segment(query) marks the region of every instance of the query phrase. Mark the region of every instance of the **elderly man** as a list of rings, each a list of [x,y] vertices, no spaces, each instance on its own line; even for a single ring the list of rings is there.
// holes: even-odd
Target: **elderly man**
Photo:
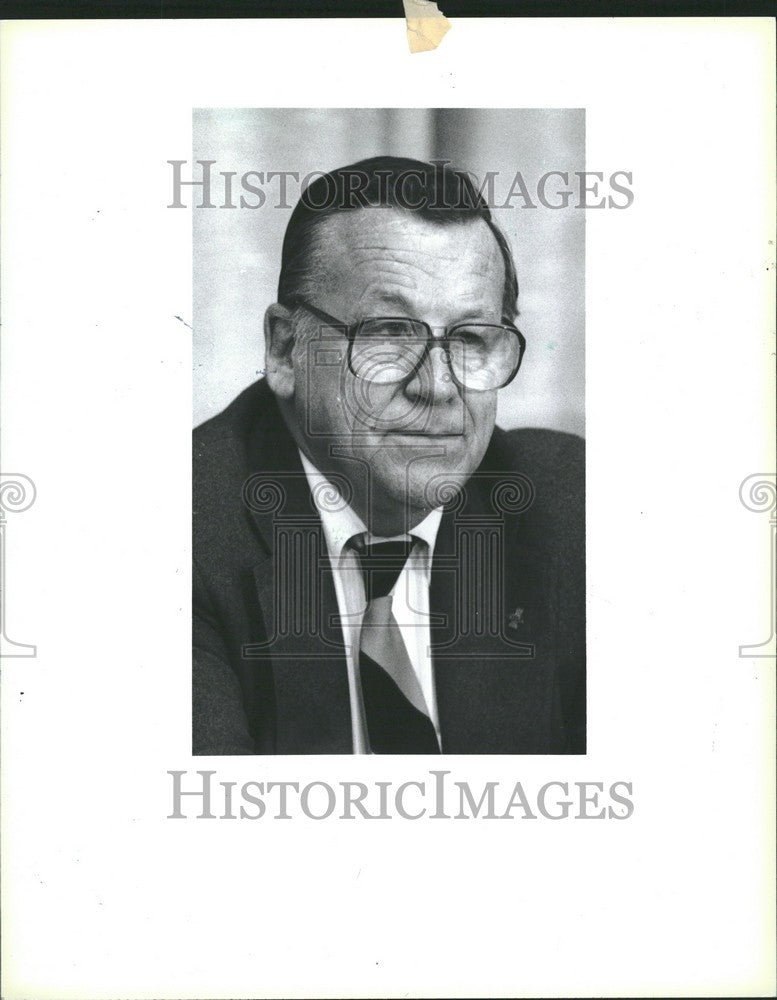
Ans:
[[[517,376],[526,346],[515,324],[518,288],[510,247],[466,175],[443,165],[381,156],[324,175],[309,185],[291,216],[284,241],[278,299],[265,313],[265,378],[249,387],[227,409],[195,430],[194,464],[193,747],[195,754],[314,753],[585,753],[585,653],[583,443],[578,437],[548,430],[495,429],[497,393]]]

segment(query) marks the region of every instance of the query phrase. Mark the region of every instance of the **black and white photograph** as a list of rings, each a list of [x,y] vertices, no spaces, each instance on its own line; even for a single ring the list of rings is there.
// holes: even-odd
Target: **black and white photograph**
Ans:
[[[615,177],[607,191],[584,171],[585,118],[583,110],[400,109],[195,110],[193,162],[170,164],[174,201],[191,201],[194,221],[194,413],[209,416],[195,429],[193,468],[193,753],[581,754],[585,750],[584,243],[585,198],[629,206],[628,177]]]

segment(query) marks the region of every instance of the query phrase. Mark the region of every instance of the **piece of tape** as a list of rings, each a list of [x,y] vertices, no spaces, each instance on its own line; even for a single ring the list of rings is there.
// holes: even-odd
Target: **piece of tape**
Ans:
[[[452,25],[432,0],[403,0],[406,20],[408,42],[411,53],[429,51],[436,48]]]

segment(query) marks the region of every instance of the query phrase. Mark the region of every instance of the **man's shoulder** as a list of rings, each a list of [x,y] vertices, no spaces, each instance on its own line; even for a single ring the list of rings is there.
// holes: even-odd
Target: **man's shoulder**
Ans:
[[[585,440],[576,434],[541,428],[524,428],[508,430],[495,428],[492,443],[490,461],[495,465],[501,465],[504,472],[517,472],[541,482],[571,489],[583,490],[585,471]]]
[[[500,473],[509,481],[512,475],[519,477],[518,492],[529,502],[522,515],[525,532],[538,543],[548,546],[558,545],[569,552],[582,548],[585,530],[585,440],[577,435],[548,429],[527,428],[512,430],[495,429],[489,453],[490,471]]]
[[[244,477],[250,473],[280,471],[298,467],[297,449],[284,421],[274,395],[264,380],[259,380],[245,389],[222,411],[195,428],[193,432],[193,467],[195,491],[209,484],[220,484],[238,474]]]
[[[549,456],[567,455],[571,457],[584,454],[585,441],[581,436],[568,432],[543,428],[523,428],[507,429],[496,427],[494,433],[502,448],[515,454],[530,457],[536,457],[539,461]]]
[[[257,426],[267,419],[268,412],[274,405],[270,392],[264,380],[259,380],[246,388],[222,411],[197,426],[193,431],[194,463],[227,457],[245,447]]]
[[[579,607],[585,592],[585,440],[577,435],[553,430],[531,428],[509,431],[497,430],[492,441],[493,468],[499,469],[508,483],[513,475],[519,477],[516,492],[522,506],[518,519],[521,529],[516,537],[538,556],[538,565],[544,566],[543,572],[551,573],[564,591],[563,601],[567,607]],[[523,572],[519,564],[515,564],[515,572]]]
[[[222,561],[225,546],[232,545],[248,552],[250,544],[245,533],[249,521],[246,517],[245,491],[250,475],[273,468],[274,457],[294,448],[272,394],[265,382],[261,379],[243,391],[222,411],[195,428],[193,434],[193,523],[198,555],[204,560],[209,552],[215,565]]]

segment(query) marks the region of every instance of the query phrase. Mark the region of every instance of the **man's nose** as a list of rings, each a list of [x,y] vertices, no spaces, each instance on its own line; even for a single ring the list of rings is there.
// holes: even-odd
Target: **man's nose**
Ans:
[[[459,397],[459,391],[451,373],[446,345],[442,342],[433,340],[422,363],[409,382],[406,387],[406,393],[414,398],[421,398],[431,403],[439,403]]]

